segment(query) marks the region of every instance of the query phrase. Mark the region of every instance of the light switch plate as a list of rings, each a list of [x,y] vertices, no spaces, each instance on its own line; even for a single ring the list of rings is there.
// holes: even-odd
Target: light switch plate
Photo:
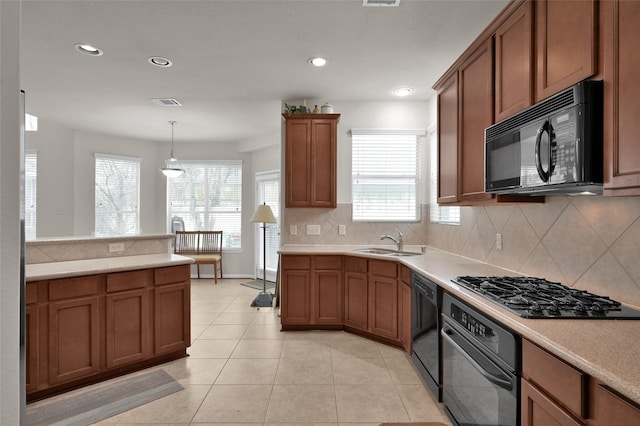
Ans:
[[[502,239],[502,235],[503,234],[500,233],[496,234],[496,249],[501,250],[502,250],[502,243],[503,243]]]
[[[321,226],[319,225],[307,225],[306,228],[306,234],[309,235],[321,235]]]
[[[346,234],[346,225],[339,225],[338,232],[339,235],[341,236],[345,236]]]
[[[297,225],[293,224],[294,225],[290,225],[290,235],[297,235]]]

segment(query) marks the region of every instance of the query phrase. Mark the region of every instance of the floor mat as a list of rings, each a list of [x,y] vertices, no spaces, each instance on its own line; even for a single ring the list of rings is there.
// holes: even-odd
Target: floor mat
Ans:
[[[181,385],[163,370],[159,369],[151,372],[133,375],[69,392],[62,395],[28,405],[26,411],[26,426],[69,426],[73,425],[83,426],[92,424],[184,389]]]
[[[260,290],[264,289],[263,288],[263,281],[262,279],[259,279],[255,280],[249,281],[245,283],[241,283],[241,285],[249,287]],[[275,282],[269,281],[267,279],[266,284],[266,289],[273,289],[275,286]]]

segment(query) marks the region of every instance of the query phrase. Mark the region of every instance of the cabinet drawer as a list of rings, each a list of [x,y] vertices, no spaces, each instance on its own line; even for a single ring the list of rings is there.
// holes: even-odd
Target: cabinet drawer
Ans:
[[[397,263],[390,261],[370,260],[369,266],[370,270],[373,274],[378,275],[395,278],[397,277]]]
[[[311,260],[310,256],[294,255],[287,255],[282,257],[282,268],[285,270],[311,270]]]
[[[578,417],[586,418],[586,400],[587,376],[583,373],[528,341],[522,340],[522,375],[535,384]]]
[[[106,280],[106,286],[107,292],[114,292],[147,287],[151,280],[151,276],[149,270],[139,270],[137,271],[132,271],[108,274]]]
[[[57,300],[78,297],[93,295],[98,293],[100,275],[95,275],[93,276],[86,276],[74,278],[53,280],[49,282],[49,300]]]
[[[342,270],[342,256],[315,256],[314,258],[315,266],[314,264],[316,270]]]
[[[181,283],[190,280],[190,265],[181,265],[170,267],[158,268],[154,270],[154,279],[155,285],[161,285],[175,283]]]
[[[367,272],[367,258],[356,257],[346,256],[345,259],[345,271],[365,273]]]

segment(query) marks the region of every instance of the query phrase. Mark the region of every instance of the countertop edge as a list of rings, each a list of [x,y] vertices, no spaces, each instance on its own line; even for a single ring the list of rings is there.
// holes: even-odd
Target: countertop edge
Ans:
[[[516,333],[611,387],[622,395],[640,404],[640,373],[633,374],[626,366],[639,365],[634,359],[629,359],[632,353],[624,353],[620,350],[608,351],[607,346],[601,339],[608,339],[624,346],[634,347],[633,341],[638,342],[640,337],[640,320],[592,320],[528,319],[522,318],[510,312],[491,301],[484,299],[452,282],[453,278],[460,275],[484,275],[522,276],[523,274],[427,246],[425,255],[405,257],[372,254],[353,251],[366,246],[346,245],[284,245],[279,250],[279,254],[305,254],[310,255],[337,254],[395,261],[434,281],[449,293],[468,303],[509,328]],[[636,339],[630,342],[624,337],[611,331],[623,331]],[[404,250],[420,252],[420,246],[406,246]],[[365,247],[394,248],[388,245],[373,246],[369,245]],[[606,360],[611,365],[607,366],[594,359]],[[586,349],[581,351],[571,346]],[[459,272],[453,274],[453,269]]]
[[[104,258],[68,261],[31,264],[27,264],[25,270],[26,281],[28,282],[72,277],[82,275],[90,275],[161,267],[168,266],[174,266],[195,263],[192,258],[182,256],[169,253],[123,256],[108,258]]]

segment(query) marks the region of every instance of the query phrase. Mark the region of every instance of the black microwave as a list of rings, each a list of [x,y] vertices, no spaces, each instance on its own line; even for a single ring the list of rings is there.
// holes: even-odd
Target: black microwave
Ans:
[[[601,194],[603,178],[603,81],[583,81],[516,114],[487,128],[485,132],[485,191],[489,193],[528,195],[554,195],[584,193]]]

